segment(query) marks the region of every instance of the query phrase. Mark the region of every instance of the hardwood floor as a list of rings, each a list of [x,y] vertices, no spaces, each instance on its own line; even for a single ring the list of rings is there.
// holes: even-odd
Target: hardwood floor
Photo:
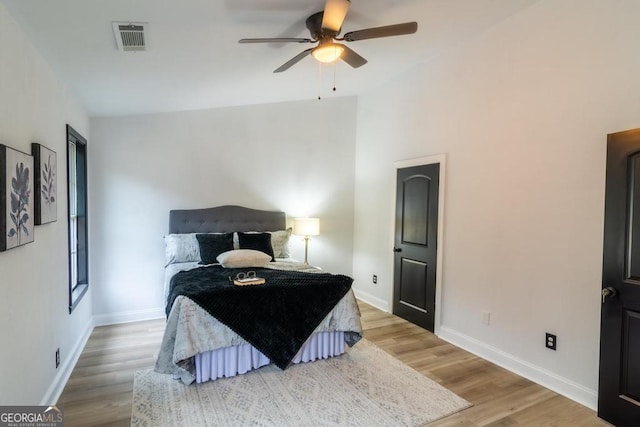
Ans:
[[[429,425],[438,426],[603,426],[609,425],[598,419],[594,411],[460,349],[440,339],[423,329],[395,316],[384,313],[364,303],[360,303],[365,338],[407,364],[471,402],[475,406]],[[94,330],[58,402],[64,409],[66,426],[130,426],[130,420],[134,371],[153,367],[164,328],[164,319],[130,324],[99,327]]]

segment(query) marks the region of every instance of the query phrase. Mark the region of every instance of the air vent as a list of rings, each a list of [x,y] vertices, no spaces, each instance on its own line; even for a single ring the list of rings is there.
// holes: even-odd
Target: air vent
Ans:
[[[146,50],[144,29],[145,23],[133,23],[113,22],[112,24],[118,50],[125,51],[142,51]]]

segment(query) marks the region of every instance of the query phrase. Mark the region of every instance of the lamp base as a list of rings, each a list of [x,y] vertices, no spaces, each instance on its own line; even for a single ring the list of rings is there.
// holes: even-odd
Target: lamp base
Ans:
[[[305,236],[304,238],[305,244],[305,248],[304,265],[308,265],[308,243],[310,239],[309,236]]]

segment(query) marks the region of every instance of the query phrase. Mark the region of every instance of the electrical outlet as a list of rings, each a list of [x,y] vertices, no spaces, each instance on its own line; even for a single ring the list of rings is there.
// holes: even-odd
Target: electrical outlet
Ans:
[[[377,284],[377,275],[374,274],[372,278],[372,282],[373,284]]]
[[[546,348],[556,351],[557,342],[557,338],[556,335],[550,333],[546,333],[546,340],[545,344]]]
[[[55,364],[56,368],[58,368],[60,364],[60,349],[58,348],[55,353]]]

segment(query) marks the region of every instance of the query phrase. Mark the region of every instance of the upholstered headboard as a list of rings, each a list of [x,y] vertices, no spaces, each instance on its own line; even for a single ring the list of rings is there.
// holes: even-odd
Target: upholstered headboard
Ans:
[[[273,231],[286,229],[286,216],[285,212],[256,210],[240,206],[220,206],[211,208],[187,210],[171,210],[169,214],[169,233],[181,234],[190,233],[227,233],[237,231],[241,232],[252,231]]]

